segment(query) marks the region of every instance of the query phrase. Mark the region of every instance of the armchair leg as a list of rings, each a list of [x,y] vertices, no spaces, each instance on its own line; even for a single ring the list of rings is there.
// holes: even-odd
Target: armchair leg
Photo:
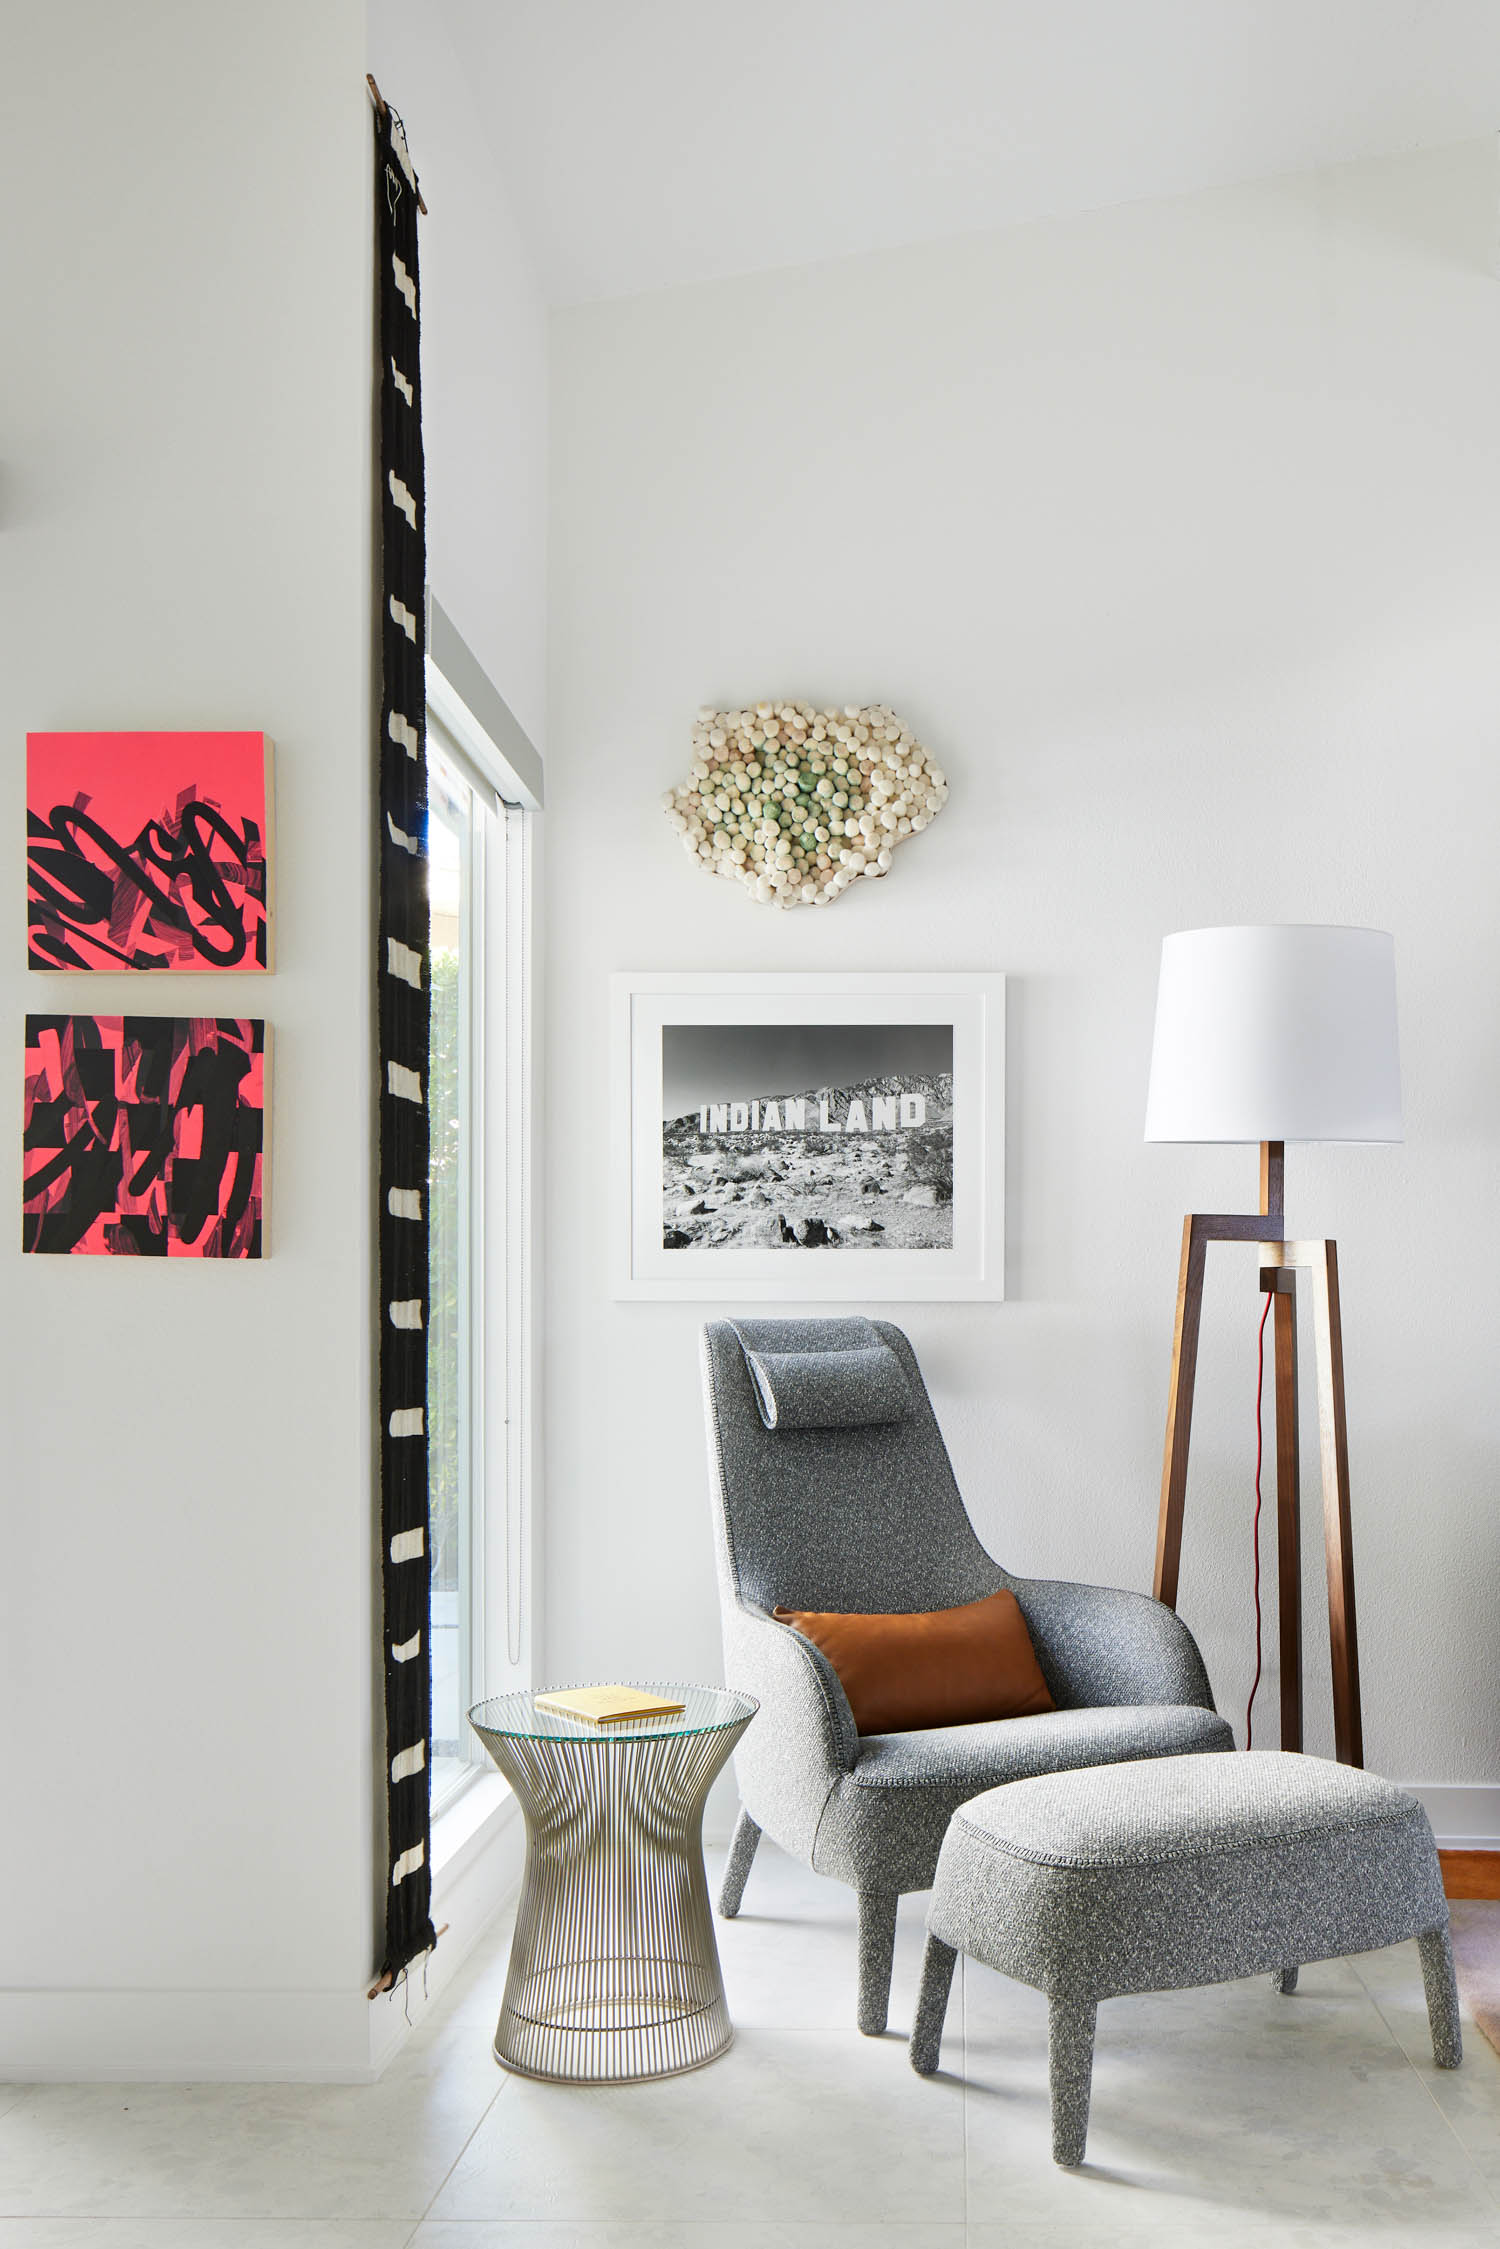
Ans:
[[[1296,1991],[1299,1974],[1299,1965],[1291,1964],[1272,1971],[1272,1984],[1274,1989],[1283,1995],[1290,1995]]]
[[[937,2070],[943,2028],[957,1956],[956,1949],[930,1933],[926,1944],[918,1999],[909,2051],[911,2067],[920,2074],[932,2074]]]
[[[1440,2068],[1460,2067],[1462,2059],[1462,2035],[1458,1998],[1449,1930],[1447,1925],[1420,1935],[1418,1939],[1435,2063]]]
[[[1088,2125],[1097,2003],[1054,1996],[1049,1999],[1049,2067],[1054,2161],[1061,2166],[1076,2167],[1084,2161]]]
[[[743,1806],[738,1815],[719,1895],[718,1910],[722,1918],[735,1918],[739,1912],[747,1879],[762,1833],[761,1829]]]
[[[887,2023],[899,1894],[860,1889],[858,1896],[859,1961],[858,2028],[864,2035],[881,2036]]]

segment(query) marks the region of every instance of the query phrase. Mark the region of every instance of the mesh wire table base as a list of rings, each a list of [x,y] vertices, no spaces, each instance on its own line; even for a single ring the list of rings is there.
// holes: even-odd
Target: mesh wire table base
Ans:
[[[566,2082],[622,2083],[676,2074],[715,2059],[732,2042],[703,1864],[700,1822],[710,1787],[758,1707],[750,1696],[702,1687],[654,1686],[649,1691],[684,1701],[682,1715],[600,1727],[536,1709],[530,1693],[509,1694],[476,1706],[469,1719],[516,1795],[527,1823],[528,1855],[494,2052],[504,2066],[525,2076]]]

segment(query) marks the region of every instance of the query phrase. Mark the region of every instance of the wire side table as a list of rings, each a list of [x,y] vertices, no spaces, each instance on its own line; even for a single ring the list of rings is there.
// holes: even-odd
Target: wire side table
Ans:
[[[527,1827],[527,1860],[494,2052],[503,2067],[528,2077],[572,2083],[625,2083],[673,2075],[713,2061],[732,2041],[703,1864],[701,1822],[708,1791],[759,1706],[752,1697],[724,1689],[652,1683],[649,1691],[684,1701],[682,1714],[601,1727],[536,1708],[529,1691],[494,1698],[471,1709],[470,1722],[518,1798]]]

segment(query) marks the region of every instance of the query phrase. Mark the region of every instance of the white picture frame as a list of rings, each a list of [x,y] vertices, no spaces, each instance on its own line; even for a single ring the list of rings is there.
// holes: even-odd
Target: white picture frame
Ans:
[[[1004,1294],[1005,978],[988,972],[690,973],[622,972],[612,977],[612,1294],[632,1301],[771,1303],[994,1301]],[[818,1089],[768,1081],[808,1073],[805,1060],[821,1051],[855,1080],[812,1114],[800,1097]],[[764,1097],[714,1101],[750,1068],[765,1074]],[[878,1072],[881,1100],[864,1094],[871,1056],[892,1066]],[[822,1195],[831,1214],[822,1232],[808,1214]],[[710,1183],[701,1197],[679,1183],[702,1176]],[[855,1115],[857,1140],[834,1138]],[[898,1093],[907,1064],[912,1093]],[[793,1223],[810,1239],[785,1239]]]

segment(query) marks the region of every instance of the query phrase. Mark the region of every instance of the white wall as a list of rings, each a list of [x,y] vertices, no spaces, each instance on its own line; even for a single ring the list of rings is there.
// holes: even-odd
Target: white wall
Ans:
[[[463,10],[452,0],[433,0],[417,9],[406,0],[368,0],[369,69],[405,121],[429,214],[421,233],[424,413],[430,586],[535,743],[546,743],[547,312],[495,161],[493,122],[484,113],[453,35],[463,30]]]
[[[1140,1135],[1159,938],[1171,928],[1243,918],[1372,922],[1398,932],[1409,1133],[1403,1150],[1291,1152],[1290,1222],[1341,1238],[1368,1761],[1415,1782],[1500,1783],[1493,1673],[1497,1572],[1500,1052],[1496,1022],[1500,543],[1500,296],[1490,264],[1495,162],[1488,146],[1064,221],[998,236],[576,310],[554,320],[551,1022],[549,1667],[556,1676],[719,1675],[694,1340],[703,1308],[612,1304],[606,1274],[607,973],[615,968],[998,967],[1011,983],[1010,1302],[896,1310],[915,1340],[981,1534],[1013,1568],[1149,1587],[1181,1212],[1254,1206],[1255,1152],[1146,1148]],[[777,915],[689,868],[657,805],[684,767],[694,707],[767,695],[892,702],[951,775],[951,805],[890,876],[822,912]],[[1258,1293],[1239,1251],[1218,1252],[1206,1320],[1182,1596],[1226,1709],[1241,1719],[1250,1666],[1249,1510]],[[1313,1429],[1308,1428],[1309,1746],[1329,1745]],[[1258,1704],[1262,1743],[1276,1740],[1275,1667]]]
[[[6,385],[0,750],[6,834],[0,1012],[8,1104],[18,1104],[25,1008],[254,1010],[275,1026],[271,1255],[258,1266],[21,1257],[18,1108],[0,1133],[5,1475],[1,1481],[0,1706],[8,1713],[0,2069],[7,2073],[345,2070],[367,2040],[374,1884],[370,1440],[370,170],[362,5],[269,0],[249,11],[71,1],[10,15],[4,78]],[[23,741],[27,728],[261,727],[277,740],[277,970],[268,979],[27,976],[23,963]]]
[[[366,66],[405,114],[433,219],[423,223],[424,355],[431,582],[536,741],[545,721],[546,322],[444,24],[385,6],[271,0],[246,16],[171,3],[135,13],[73,0],[18,27],[7,50],[3,159],[20,225],[8,233],[5,465],[3,772],[12,834],[23,834],[24,734],[29,727],[261,726],[277,740],[277,972],[252,994],[242,978],[145,996],[138,978],[29,979],[22,964],[22,860],[10,859],[12,957],[0,963],[0,1033],[18,1057],[26,1006],[256,1008],[275,1028],[270,1258],[258,1268],[152,1267],[19,1257],[17,1224],[5,1239],[6,1570],[0,1574],[0,1703],[13,1715],[8,1781],[29,1841],[8,1856],[7,1927],[23,1936],[0,1966],[0,2074],[352,2074],[368,2068],[402,2026],[364,1999],[377,1945],[381,1858],[371,1523],[370,503],[371,161]],[[476,1928],[487,1903],[470,1847],[449,1915]],[[0,1136],[0,1186],[19,1215],[18,1135]]]

